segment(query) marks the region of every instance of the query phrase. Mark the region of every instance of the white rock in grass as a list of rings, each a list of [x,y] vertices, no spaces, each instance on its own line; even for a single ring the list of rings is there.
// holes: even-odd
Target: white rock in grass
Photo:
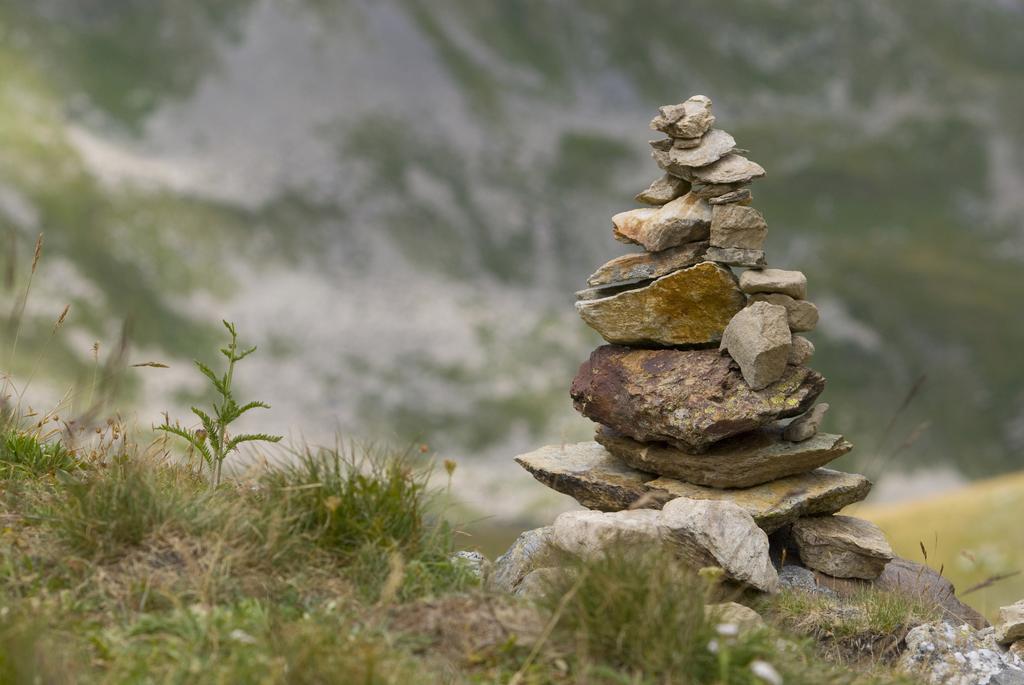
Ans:
[[[599,558],[613,548],[641,550],[659,546],[661,542],[661,531],[659,525],[660,512],[652,509],[636,509],[613,512],[602,512],[590,510],[565,512],[557,517],[552,526],[551,543],[564,552],[589,560]]]
[[[729,580],[766,592],[776,592],[779,588],[779,578],[770,560],[768,537],[757,525],[751,515],[729,500],[699,500],[680,497],[667,502],[661,512],[660,522],[666,536],[678,545],[682,558],[694,567],[719,566]]]

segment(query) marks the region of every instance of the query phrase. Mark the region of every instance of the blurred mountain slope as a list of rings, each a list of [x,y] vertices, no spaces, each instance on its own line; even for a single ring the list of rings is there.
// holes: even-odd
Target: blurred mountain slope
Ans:
[[[625,250],[611,239],[609,218],[657,173],[647,156],[648,122],[656,107],[701,91],[714,99],[719,122],[769,170],[754,197],[770,223],[770,262],[806,271],[823,314],[814,365],[830,379],[831,421],[859,446],[849,458],[877,471],[889,461],[950,462],[972,475],[1010,469],[1024,453],[1024,318],[1019,315],[1024,247],[1024,43],[1024,3],[748,2],[474,2],[470,0],[357,2],[39,0],[1,6],[0,225],[16,237],[18,283],[37,230],[46,230],[51,267],[29,337],[44,338],[63,299],[73,298],[77,336],[54,351],[56,380],[88,375],[88,340],[114,338],[118,320],[131,315],[134,340],[143,350],[180,360],[212,348],[210,322],[230,315],[272,350],[257,378],[283,425],[315,436],[333,429],[427,441],[454,453],[508,451],[531,442],[586,437],[588,425],[573,416],[565,391],[575,367],[599,340],[573,316],[572,293],[596,265]],[[144,381],[137,391],[156,410],[168,402]],[[904,397],[923,375],[921,390],[887,431]]]

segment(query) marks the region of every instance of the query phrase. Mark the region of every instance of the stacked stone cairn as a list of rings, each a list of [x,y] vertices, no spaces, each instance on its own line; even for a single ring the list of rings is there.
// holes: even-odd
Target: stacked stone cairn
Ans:
[[[526,533],[497,564],[498,585],[514,592],[549,547],[587,558],[612,545],[670,544],[689,566],[719,566],[732,584],[772,593],[788,578],[792,583],[850,579],[877,583],[887,570],[890,583],[905,582],[919,570],[895,558],[882,532],[871,523],[835,513],[867,496],[872,484],[863,476],[822,468],[852,448],[842,436],[817,430],[829,405],[816,403],[826,379],[806,366],[815,346],[801,334],[814,330],[819,312],[807,298],[807,280],[801,272],[766,267],[766,219],[752,204],[751,183],[766,173],[715,122],[710,99],[699,94],[680,104],[660,108],[650,127],[667,136],[651,142],[653,159],[665,173],[635,197],[648,207],[627,210],[612,217],[614,238],[645,249],[610,260],[590,276],[575,305],[581,317],[610,344],[597,348],[580,368],[570,388],[576,410],[599,424],[595,441],[548,447],[517,457],[517,462],[544,484],[575,499],[589,510],[563,513],[553,525]]]

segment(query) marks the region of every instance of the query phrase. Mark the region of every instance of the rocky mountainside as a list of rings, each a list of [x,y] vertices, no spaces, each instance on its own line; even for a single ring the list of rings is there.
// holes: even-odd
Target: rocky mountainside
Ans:
[[[574,317],[570,293],[595,264],[618,254],[607,218],[630,201],[637,175],[652,167],[642,152],[655,106],[699,91],[715,99],[732,132],[770,172],[758,185],[758,206],[772,227],[767,244],[779,263],[800,263],[821,312],[814,366],[828,378],[834,428],[858,442],[857,467],[870,474],[888,460],[950,463],[971,475],[1013,468],[1024,450],[1024,318],[1019,316],[1024,246],[1024,93],[1022,86],[1024,2],[930,3],[928,10],[878,1],[798,3],[697,2],[536,2],[251,0],[167,2],[41,0],[0,6],[0,227],[19,249],[5,249],[6,300],[23,281],[36,232],[46,231],[47,252],[27,340],[45,338],[65,300],[72,298],[72,334],[51,345],[50,381],[89,376],[91,340],[114,343],[121,318],[130,316],[136,356],[173,362],[168,374],[139,374],[134,391],[157,412],[156,388],[192,393],[173,363],[213,347],[214,323],[227,314],[268,349],[260,385],[281,425],[313,436],[333,429],[423,439],[456,455],[511,449],[546,439],[584,439],[591,427],[572,416],[564,386],[598,338]]]

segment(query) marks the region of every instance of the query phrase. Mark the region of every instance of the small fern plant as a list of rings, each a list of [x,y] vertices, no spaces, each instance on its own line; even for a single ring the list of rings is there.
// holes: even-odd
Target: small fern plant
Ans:
[[[256,351],[256,346],[243,350],[238,349],[237,332],[233,323],[222,321],[230,336],[230,343],[219,351],[227,358],[227,369],[220,377],[208,366],[197,360],[195,364],[210,381],[221,399],[214,402],[209,413],[194,406],[190,410],[200,419],[201,427],[191,430],[182,426],[177,421],[172,425],[167,418],[157,429],[183,438],[198,452],[210,470],[212,487],[216,488],[221,483],[223,463],[243,442],[261,442],[278,443],[283,437],[264,433],[230,435],[228,429],[231,424],[248,411],[258,408],[270,409],[270,405],[260,400],[239,404],[234,397],[232,387],[234,370],[237,363]]]

